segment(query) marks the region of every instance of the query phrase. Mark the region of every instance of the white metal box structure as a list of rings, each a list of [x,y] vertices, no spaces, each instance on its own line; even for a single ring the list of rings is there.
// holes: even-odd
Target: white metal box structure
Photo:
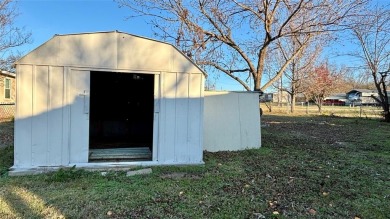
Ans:
[[[16,62],[17,82],[17,101],[15,123],[15,154],[13,171],[21,171],[26,169],[67,166],[113,166],[134,164],[139,165],[174,164],[202,164],[203,122],[204,72],[177,49],[170,44],[125,33],[114,31],[81,34],[57,35]],[[113,154],[101,153],[104,159],[96,161],[90,158],[93,153],[103,150],[114,152]],[[146,152],[146,156],[137,157],[137,153]]]
[[[260,116],[259,105],[259,92],[240,92],[218,91],[206,91],[204,97],[204,142],[203,146],[204,150],[212,152],[221,151],[234,151],[247,149],[260,148],[261,144]]]

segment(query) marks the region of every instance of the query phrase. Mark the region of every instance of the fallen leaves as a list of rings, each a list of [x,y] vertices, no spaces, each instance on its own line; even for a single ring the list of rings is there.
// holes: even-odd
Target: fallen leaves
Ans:
[[[316,215],[317,211],[311,208],[312,209],[309,209],[308,213],[312,215]]]

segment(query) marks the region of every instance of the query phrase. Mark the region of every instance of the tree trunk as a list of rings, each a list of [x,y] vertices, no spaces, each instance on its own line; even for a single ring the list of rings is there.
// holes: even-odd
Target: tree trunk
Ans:
[[[291,113],[294,113],[295,109],[295,105],[296,101],[295,99],[295,95],[293,92],[291,95],[291,104],[290,109]]]
[[[385,106],[383,107],[384,111],[383,110],[384,116],[384,120],[385,122],[389,122],[390,124],[390,108],[388,103],[384,103],[388,106]]]
[[[322,105],[319,104],[318,107],[320,116],[322,113]]]

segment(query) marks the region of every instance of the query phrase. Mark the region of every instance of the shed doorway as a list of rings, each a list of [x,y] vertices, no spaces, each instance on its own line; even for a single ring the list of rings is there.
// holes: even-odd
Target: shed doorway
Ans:
[[[153,139],[154,90],[154,74],[143,74],[110,72],[92,71],[90,78],[90,110],[89,133],[89,162],[128,161],[152,161]]]

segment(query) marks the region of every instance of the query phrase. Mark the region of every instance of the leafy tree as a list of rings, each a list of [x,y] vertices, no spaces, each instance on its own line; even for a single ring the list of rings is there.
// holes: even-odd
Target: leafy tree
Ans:
[[[308,39],[315,35],[319,35],[337,30],[341,24],[355,14],[366,0],[245,0],[241,1],[235,0],[197,0],[193,1],[173,0],[115,0],[120,6],[130,8],[138,16],[145,16],[149,18],[149,22],[155,31],[155,36],[172,42],[208,72],[222,72],[238,82],[247,90],[251,90],[250,79],[254,82],[253,90],[264,90],[278,80],[291,63],[311,41],[309,40],[301,41],[286,58],[279,68],[272,72],[266,69],[266,64],[275,61],[271,52],[278,49],[278,43],[283,43],[291,37],[296,36]],[[262,78],[267,71],[269,77],[265,82]]]
[[[340,77],[339,73],[334,71],[330,71],[327,64],[322,64],[314,69],[314,71],[310,72],[305,82],[305,86],[304,93],[306,97],[314,102],[318,108],[320,115],[322,112],[322,106],[325,98],[329,96],[332,93],[337,92],[339,86],[339,82]]]

